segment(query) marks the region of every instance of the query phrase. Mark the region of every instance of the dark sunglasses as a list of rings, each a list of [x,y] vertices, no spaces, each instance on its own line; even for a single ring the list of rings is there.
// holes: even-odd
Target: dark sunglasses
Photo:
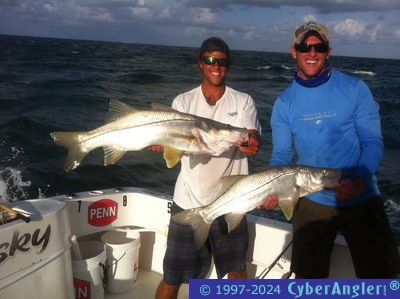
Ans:
[[[316,52],[320,53],[324,53],[328,52],[329,48],[329,45],[326,43],[308,44],[310,43],[302,43],[298,44],[295,44],[294,47],[296,51],[303,53],[307,53],[311,51],[311,48],[314,48]]]
[[[230,64],[230,60],[226,58],[217,58],[209,56],[203,56],[202,59],[203,63],[204,63],[207,65],[213,65],[217,63],[221,67],[228,67]]]

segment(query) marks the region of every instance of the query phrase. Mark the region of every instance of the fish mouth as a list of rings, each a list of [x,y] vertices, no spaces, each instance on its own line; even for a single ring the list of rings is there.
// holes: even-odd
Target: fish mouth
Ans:
[[[249,140],[249,135],[247,131],[247,130],[242,131],[237,130],[239,131],[231,132],[229,135],[227,139],[227,141],[237,144],[242,144],[240,145],[247,144],[248,144]]]
[[[240,141],[244,143],[248,143],[250,138],[249,134],[248,133],[246,129],[246,132],[243,132],[242,136],[240,140]]]
[[[233,137],[231,141],[233,142],[248,143],[249,139],[249,134],[246,128],[238,128],[231,131],[231,136]]]
[[[343,172],[339,169],[334,169],[336,170],[329,170],[330,174],[327,178],[329,183],[325,186],[329,188],[334,188],[339,186],[340,185],[339,183],[342,173]]]
[[[235,131],[236,135],[236,136],[234,140],[231,141],[234,142],[238,145],[243,146],[248,146],[250,138],[250,136],[247,130],[248,129],[240,130],[242,129]]]

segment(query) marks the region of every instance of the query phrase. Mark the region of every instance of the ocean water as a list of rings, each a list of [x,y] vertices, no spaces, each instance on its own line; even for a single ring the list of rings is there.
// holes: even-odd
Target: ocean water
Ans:
[[[179,47],[26,37],[0,36],[0,198],[11,201],[49,196],[89,190],[122,186],[136,186],[171,194],[179,168],[167,169],[160,154],[147,151],[130,152],[115,165],[106,167],[102,165],[103,153],[101,149],[95,150],[86,157],[80,167],[71,173],[65,173],[62,167],[67,150],[55,145],[49,135],[51,131],[89,130],[104,124],[110,99],[117,99],[138,107],[149,107],[152,102],[170,105],[175,96],[200,84],[201,76],[196,64],[196,49]],[[380,105],[385,148],[384,156],[378,175],[381,190],[386,200],[387,212],[396,235],[400,241],[400,141],[399,137],[400,119],[400,60],[391,60],[333,56],[330,61],[333,67],[361,78],[368,84]],[[277,97],[292,80],[295,69],[294,62],[289,53],[280,53],[245,51],[232,51],[234,62],[228,78],[228,86],[248,93],[255,99],[263,129],[262,145],[258,154],[250,159],[250,172],[267,166],[271,150],[271,133],[269,121],[273,104]],[[267,217],[281,218],[280,212],[266,212]]]

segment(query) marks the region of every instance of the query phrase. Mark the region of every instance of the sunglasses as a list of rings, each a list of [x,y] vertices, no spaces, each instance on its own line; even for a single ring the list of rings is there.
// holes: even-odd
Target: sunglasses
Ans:
[[[203,56],[202,59],[203,63],[207,65],[213,65],[217,63],[221,67],[228,67],[230,64],[230,60],[226,58],[217,58],[209,56]]]
[[[326,43],[308,44],[310,43],[302,43],[298,44],[295,44],[294,47],[296,51],[303,53],[307,53],[311,51],[311,48],[314,48],[316,52],[320,53],[324,53],[328,52],[329,48],[329,45]]]

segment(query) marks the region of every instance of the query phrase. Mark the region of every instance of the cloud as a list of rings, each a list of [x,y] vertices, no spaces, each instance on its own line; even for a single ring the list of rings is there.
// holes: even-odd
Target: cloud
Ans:
[[[366,27],[366,23],[351,19],[347,19],[344,21],[337,22],[331,26],[333,31],[338,35],[348,36],[351,37],[355,37],[361,35],[365,32]]]
[[[244,39],[250,41],[254,39],[257,33],[257,29],[254,25],[250,24],[248,24],[243,28],[244,34]]]
[[[78,6],[73,9],[73,19],[82,19],[94,21],[106,22],[110,22],[114,20],[114,19],[111,13],[107,10],[102,8],[93,9],[86,7]]]
[[[140,7],[128,7],[128,10],[131,12],[133,17],[137,17],[143,19],[154,19],[155,15],[154,11],[147,7],[143,7],[139,6]]]
[[[311,14],[307,14],[309,15],[305,15],[302,20],[303,20],[304,24],[306,22],[312,21],[316,21],[318,20],[316,16]]]
[[[193,45],[203,38],[213,35],[225,36],[238,48],[258,49],[279,51],[286,50],[292,39],[293,31],[299,23],[312,20],[322,20],[332,32],[332,38],[339,46],[341,41],[374,42],[387,45],[396,47],[400,40],[400,20],[397,16],[400,12],[400,0],[371,0],[367,1],[351,0],[225,0],[56,0],[0,0],[0,33],[22,35],[32,35],[75,38],[152,43],[166,43],[170,45]]]
[[[201,25],[212,24],[216,22],[217,20],[217,16],[215,12],[214,12],[209,8],[193,8],[186,11],[182,11],[182,18],[181,20],[185,23],[191,23],[197,25]]]
[[[376,24],[372,25],[367,24],[366,22],[352,19],[347,19],[343,21],[339,21],[335,22],[330,26],[335,35],[348,38],[355,39],[362,39],[367,38],[368,41],[372,42],[377,40],[377,36],[383,31],[382,25]]]
[[[205,7],[210,7],[224,9],[232,5],[248,6],[249,7],[254,6],[272,8],[281,8],[286,6],[299,7],[309,7],[314,8],[317,12],[325,14],[341,12],[348,12],[385,11],[393,9],[400,9],[400,4],[398,0],[370,0],[366,1],[354,0],[296,0],[297,1],[289,0],[235,0],[231,1],[219,0],[190,0],[185,1],[185,5]]]
[[[51,13],[57,11],[58,9],[57,5],[54,3],[47,3],[44,5],[44,9]]]
[[[0,7],[13,7],[30,14],[32,18],[36,15],[46,12],[52,14],[67,12],[65,15],[73,16],[77,19],[80,15],[78,11],[87,8],[90,10],[81,17],[102,21],[111,21],[122,16],[124,21],[130,21],[128,14],[123,14],[123,10],[131,12],[131,18],[146,20],[157,23],[166,20],[173,22],[178,22],[198,24],[209,24],[216,21],[219,14],[230,10],[235,6],[247,7],[280,8],[286,7],[309,8],[320,14],[332,14],[338,12],[364,12],[369,11],[374,12],[396,10],[400,10],[400,4],[398,0],[370,0],[366,1],[352,0],[295,0],[234,0],[230,1],[220,0],[171,0],[167,1],[161,0],[63,0],[42,1],[21,0],[0,0]],[[73,14],[76,8],[78,14]],[[93,16],[89,17],[91,11]]]

